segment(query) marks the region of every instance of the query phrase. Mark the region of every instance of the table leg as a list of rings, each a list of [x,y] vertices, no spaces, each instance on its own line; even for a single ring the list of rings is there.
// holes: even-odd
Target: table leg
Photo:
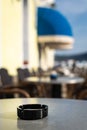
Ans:
[[[61,85],[57,85],[55,84],[53,85],[52,86],[52,97],[55,98],[61,98]]]
[[[61,97],[63,98],[67,98],[67,92],[68,94],[67,85],[66,84],[62,84],[61,89]]]

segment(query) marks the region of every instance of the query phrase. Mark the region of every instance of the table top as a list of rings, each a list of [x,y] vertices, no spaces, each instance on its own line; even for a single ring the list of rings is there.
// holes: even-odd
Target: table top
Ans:
[[[52,80],[48,77],[30,77],[25,79],[25,81],[27,81],[31,83],[38,83],[51,84],[77,84],[82,83],[86,80],[82,77],[72,76],[68,77],[70,76],[61,76],[60,78],[60,76],[56,79]]]
[[[12,130],[87,130],[87,101],[75,100],[63,99],[41,98],[22,98],[18,99],[1,99],[0,102],[0,130],[7,130],[5,129]],[[48,106],[49,108],[48,113],[48,117],[42,119],[29,121],[27,120],[22,120],[18,119],[17,114],[17,107],[22,104],[31,104],[38,103],[49,105]]]

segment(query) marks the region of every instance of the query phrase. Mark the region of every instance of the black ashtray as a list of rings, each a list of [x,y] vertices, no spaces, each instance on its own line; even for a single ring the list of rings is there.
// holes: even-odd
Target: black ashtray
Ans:
[[[23,105],[20,105],[17,109],[17,115],[20,119],[27,120],[32,120],[41,119],[47,116],[48,116],[48,106],[43,104],[27,104]]]

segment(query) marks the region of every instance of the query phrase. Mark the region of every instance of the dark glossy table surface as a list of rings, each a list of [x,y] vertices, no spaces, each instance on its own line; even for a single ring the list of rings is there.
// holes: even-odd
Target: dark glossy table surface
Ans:
[[[63,99],[39,98],[22,98],[20,99],[4,99],[0,100],[0,130],[87,130],[87,101],[75,100]],[[49,108],[49,112],[48,117],[38,120],[31,121],[19,120],[17,117],[17,106],[21,104],[30,104],[32,103],[36,103],[47,104]]]

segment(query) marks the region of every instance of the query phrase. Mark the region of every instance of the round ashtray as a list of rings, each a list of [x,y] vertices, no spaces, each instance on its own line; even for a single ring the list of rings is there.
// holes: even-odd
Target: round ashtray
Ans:
[[[47,116],[48,116],[48,106],[43,104],[27,104],[23,105],[20,105],[17,109],[17,115],[20,119],[27,120],[32,120],[41,119]]]

